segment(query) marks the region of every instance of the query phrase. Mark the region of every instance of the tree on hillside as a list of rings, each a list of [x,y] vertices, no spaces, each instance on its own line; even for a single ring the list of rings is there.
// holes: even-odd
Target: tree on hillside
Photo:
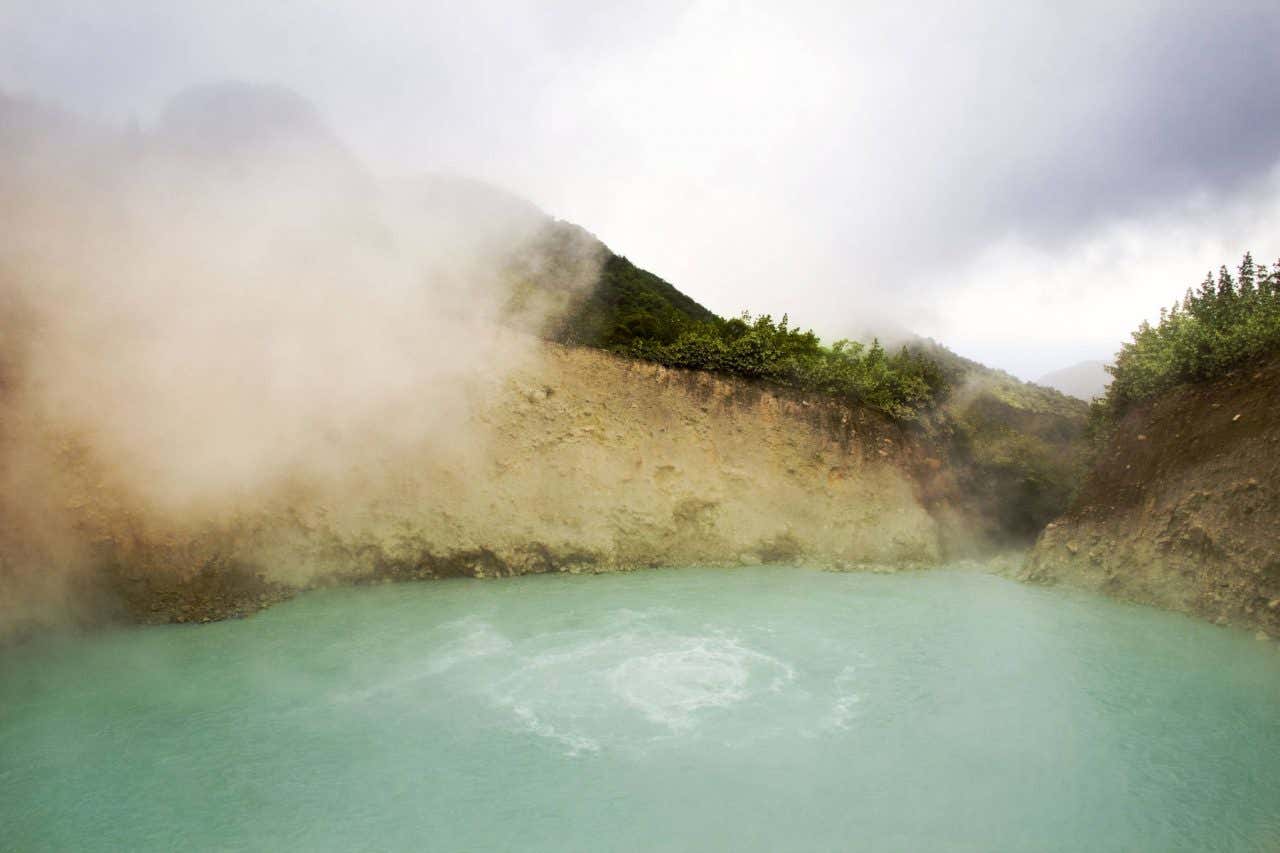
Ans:
[[[1242,295],[1252,294],[1255,289],[1255,266],[1250,252],[1246,252],[1238,271],[1239,292]]]
[[[1248,252],[1239,266],[1239,281],[1233,278],[1225,265],[1220,268],[1216,282],[1210,273],[1195,291],[1188,289],[1182,301],[1161,312],[1156,326],[1143,322],[1116,356],[1115,364],[1108,368],[1114,378],[1105,396],[1095,404],[1094,416],[1099,425],[1117,420],[1133,403],[1161,393],[1181,383],[1212,379],[1249,360],[1280,351],[1280,263],[1271,271],[1256,265]]]

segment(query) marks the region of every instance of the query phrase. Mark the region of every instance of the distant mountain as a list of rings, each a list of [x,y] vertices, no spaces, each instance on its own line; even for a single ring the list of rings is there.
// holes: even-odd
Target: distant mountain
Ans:
[[[1053,371],[1040,378],[1038,383],[1058,390],[1071,396],[1088,401],[1103,394],[1112,377],[1106,370],[1106,364],[1101,361],[1084,361],[1072,366]]]
[[[236,82],[223,82],[187,88],[169,100],[160,117],[156,135],[165,145],[182,150],[185,154],[232,162],[244,159],[262,160],[264,154],[292,157],[305,156],[323,158],[331,162],[346,160],[348,168],[357,169],[357,164],[312,104],[297,93],[282,87]]]

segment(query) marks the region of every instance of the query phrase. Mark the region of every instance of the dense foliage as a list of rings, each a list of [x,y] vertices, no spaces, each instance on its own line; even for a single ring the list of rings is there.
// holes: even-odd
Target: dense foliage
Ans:
[[[1162,311],[1157,325],[1144,322],[1117,354],[1114,366],[1108,368],[1114,377],[1105,396],[1094,403],[1094,424],[1116,421],[1132,405],[1183,383],[1213,379],[1250,360],[1269,352],[1280,351],[1280,261],[1272,270],[1256,265],[1247,252],[1234,277],[1224,265],[1215,280],[1211,273],[1197,289],[1188,289],[1183,300]]]
[[[637,267],[624,257],[610,253],[602,266],[598,283],[576,309],[566,319],[555,337],[562,342],[614,349],[624,348],[637,340],[671,343],[691,324],[714,321],[717,316],[658,276]]]
[[[786,316],[776,323],[769,314],[753,317],[746,313],[739,318],[688,324],[672,342],[636,337],[622,351],[629,355],[675,367],[699,369],[764,380],[779,385],[818,393],[877,409],[899,419],[909,419],[946,387],[942,375],[933,361],[904,349],[890,355],[876,340],[869,346],[844,339],[825,347],[813,332],[791,328]]]
[[[554,337],[565,343],[596,346],[636,358],[675,367],[713,371],[826,395],[883,411],[896,419],[910,419],[948,385],[935,360],[914,351],[886,352],[877,341],[869,345],[843,340],[825,347],[813,332],[791,328],[787,316],[776,322],[768,315],[722,319],[659,277],[636,267],[622,256],[610,255],[604,264],[598,285],[566,319]]]

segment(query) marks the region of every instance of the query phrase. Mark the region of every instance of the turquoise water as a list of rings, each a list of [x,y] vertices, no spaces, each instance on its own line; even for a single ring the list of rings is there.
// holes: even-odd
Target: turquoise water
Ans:
[[[0,660],[0,848],[8,850],[815,850],[1280,850],[1280,654],[1274,646],[1179,616],[957,570],[882,576],[771,567],[412,584],[314,593],[241,622],[135,629],[22,649]]]

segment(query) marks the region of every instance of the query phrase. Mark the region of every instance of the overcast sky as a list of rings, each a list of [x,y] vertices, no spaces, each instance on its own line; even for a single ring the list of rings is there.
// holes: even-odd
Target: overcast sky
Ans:
[[[945,3],[515,2],[131,2],[127,0],[0,0],[0,87],[112,122],[153,121],[169,97],[190,84],[232,79],[285,85],[313,101],[338,134],[379,174],[460,171],[514,189],[558,217],[572,220],[720,313],[771,310],[832,337],[897,323],[1027,379],[1086,358],[1107,358],[1130,330],[1222,262],[1235,263],[1246,248],[1271,261],[1280,255],[1280,6],[1274,2]]]

